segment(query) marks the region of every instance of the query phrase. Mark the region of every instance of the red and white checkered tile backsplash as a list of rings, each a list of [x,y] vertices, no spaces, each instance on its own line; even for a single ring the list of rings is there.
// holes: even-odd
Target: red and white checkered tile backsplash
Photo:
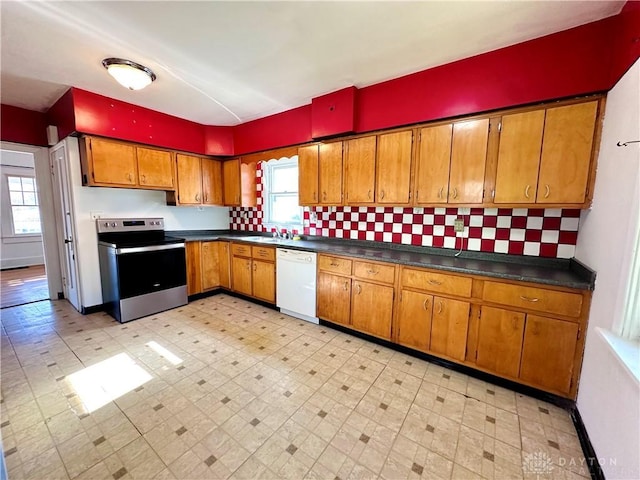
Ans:
[[[579,224],[580,209],[517,209],[439,208],[371,207],[304,207],[303,234],[327,237],[378,241],[404,244],[476,251],[557,258],[570,258],[574,256]],[[261,171],[258,167],[256,177],[258,192],[257,208],[234,207],[230,209],[230,226],[232,230],[262,232],[271,231],[263,224]],[[453,225],[456,218],[462,218],[465,226],[464,232],[455,234]]]

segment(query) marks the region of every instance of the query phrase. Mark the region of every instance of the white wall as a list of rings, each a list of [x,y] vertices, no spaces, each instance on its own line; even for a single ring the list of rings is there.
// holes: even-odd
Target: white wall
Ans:
[[[178,207],[166,206],[165,192],[114,188],[82,187],[78,140],[69,136],[65,141],[70,164],[70,179],[75,220],[76,236],[76,246],[82,306],[87,307],[102,304],[99,264],[98,260],[97,237],[95,221],[91,217],[91,212],[101,212],[101,217],[164,217],[166,230],[190,230],[229,229],[229,212],[227,207],[203,207],[201,211],[194,207]]]
[[[575,257],[598,272],[592,303],[584,359],[577,404],[592,443],[607,478],[639,479],[640,473],[640,386],[636,378],[627,371],[595,327],[617,332],[621,322],[629,276],[633,242],[640,220],[640,143],[631,144],[626,147],[616,147],[617,141],[640,140],[640,61],[638,61],[608,94],[592,210],[582,213]]]
[[[34,265],[40,265],[44,263],[42,235],[30,235],[14,236],[11,217],[11,209],[5,175],[35,177],[35,170],[34,153],[1,149],[0,154],[0,177],[2,182],[0,186],[2,215],[0,228],[2,244],[0,252],[0,260],[1,268],[7,268]]]

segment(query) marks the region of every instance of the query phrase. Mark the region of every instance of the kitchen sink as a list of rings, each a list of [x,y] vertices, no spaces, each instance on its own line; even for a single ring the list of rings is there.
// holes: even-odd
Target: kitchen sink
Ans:
[[[241,237],[238,239],[253,242],[272,244],[279,244],[288,242],[289,240],[280,238],[260,236],[247,236],[245,237]]]

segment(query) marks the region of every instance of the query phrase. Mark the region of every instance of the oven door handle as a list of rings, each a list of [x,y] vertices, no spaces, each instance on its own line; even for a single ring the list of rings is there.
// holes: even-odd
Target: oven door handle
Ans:
[[[133,247],[117,248],[115,252],[116,255],[133,253],[137,253],[157,251],[175,249],[181,248],[185,249],[185,243],[171,243],[173,244],[157,245],[138,247]]]

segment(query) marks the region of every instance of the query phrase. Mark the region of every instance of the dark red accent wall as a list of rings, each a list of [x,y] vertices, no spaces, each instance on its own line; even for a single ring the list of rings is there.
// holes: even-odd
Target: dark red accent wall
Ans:
[[[640,1],[628,1],[619,15],[615,17],[617,19],[614,29],[614,41],[612,49],[612,64],[610,82],[609,88],[612,88],[617,82],[634,63],[640,56]]]
[[[205,139],[204,152],[208,155],[233,155],[234,149],[234,127],[228,126],[204,126],[204,135]]]
[[[5,141],[40,146],[47,146],[47,137],[46,133],[47,121],[46,114],[13,106],[1,104],[0,107],[0,120],[1,124],[0,133],[0,140]]]
[[[74,103],[73,94],[75,89],[70,88],[63,96],[59,98],[53,106],[48,110],[47,114],[48,124],[51,125],[57,126],[59,139],[63,139],[76,131],[76,127],[74,109]]]
[[[236,155],[307,142],[311,141],[311,106],[307,105],[284,112],[235,126],[234,131],[234,146]]]

